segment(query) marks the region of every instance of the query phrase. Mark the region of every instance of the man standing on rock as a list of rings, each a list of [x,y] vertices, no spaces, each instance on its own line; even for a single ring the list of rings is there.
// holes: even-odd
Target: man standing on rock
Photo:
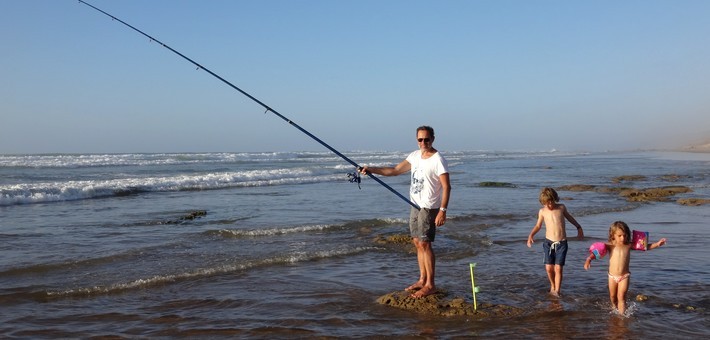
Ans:
[[[429,126],[422,126],[416,129],[416,133],[419,150],[412,152],[404,161],[393,167],[361,167],[360,172],[364,174],[371,173],[386,176],[396,176],[411,171],[410,199],[422,209],[410,208],[410,233],[417,251],[417,256],[420,273],[419,280],[405,289],[414,292],[410,295],[415,298],[421,298],[435,293],[435,256],[431,244],[434,240],[437,227],[444,225],[446,221],[446,213],[451,190],[447,161],[433,146],[435,136],[433,128]]]

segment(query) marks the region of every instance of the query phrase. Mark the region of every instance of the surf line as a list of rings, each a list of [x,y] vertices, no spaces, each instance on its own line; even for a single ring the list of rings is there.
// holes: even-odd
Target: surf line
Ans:
[[[348,174],[351,178],[351,182],[357,181],[359,185],[359,171],[362,167],[311,133],[256,98],[233,84],[200,64],[153,37],[120,19],[82,0],[77,0],[82,3],[105,15],[119,22],[171,51],[196,66],[198,70],[202,69],[208,73],[263,107],[267,112],[271,112],[328,149],[352,165],[357,169],[355,174]],[[392,188],[377,177],[368,172],[367,175],[416,209],[421,209],[418,205],[402,195],[402,194]]]

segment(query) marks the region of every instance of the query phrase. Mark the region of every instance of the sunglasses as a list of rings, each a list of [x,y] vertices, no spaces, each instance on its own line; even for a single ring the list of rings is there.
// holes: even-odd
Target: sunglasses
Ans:
[[[431,139],[429,138],[418,138],[417,140],[418,142],[422,142],[427,143],[431,141]]]

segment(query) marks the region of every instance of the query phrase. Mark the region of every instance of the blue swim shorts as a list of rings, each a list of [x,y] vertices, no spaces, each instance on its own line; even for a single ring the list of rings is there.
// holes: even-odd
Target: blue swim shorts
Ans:
[[[556,242],[547,239],[543,242],[544,258],[544,265],[557,265],[564,266],[567,252],[568,248],[567,240],[563,240]]]

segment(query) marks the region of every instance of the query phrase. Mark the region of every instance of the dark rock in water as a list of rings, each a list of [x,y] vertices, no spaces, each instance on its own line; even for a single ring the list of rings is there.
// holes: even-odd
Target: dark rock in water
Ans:
[[[631,202],[670,201],[669,197],[678,194],[692,192],[690,188],[683,186],[668,186],[642,189],[623,187],[598,187],[593,185],[577,184],[572,185],[567,185],[559,187],[558,190],[563,191],[572,191],[576,192],[591,191],[602,193],[608,193],[617,194],[625,198]],[[693,205],[693,203],[704,204],[701,200],[697,201],[679,202],[681,204]],[[637,177],[635,176],[620,176],[619,178]]]
[[[661,179],[670,182],[675,182],[682,179],[691,178],[691,176],[685,175],[670,174],[666,174],[661,176]]]
[[[619,194],[624,197],[629,201],[637,202],[656,201],[669,201],[668,197],[681,193],[693,192],[690,188],[683,186],[668,186],[664,187],[643,189],[629,189],[621,191]]]
[[[416,249],[413,244],[411,236],[407,234],[394,234],[390,235],[380,235],[376,237],[373,241],[376,245],[382,246],[395,251],[399,251],[409,253],[416,253]]]
[[[168,224],[178,224],[183,222],[193,220],[207,215],[206,210],[196,210],[191,212],[176,219],[162,221],[155,224],[161,225]]]
[[[488,181],[484,182],[480,182],[479,185],[481,187],[493,187],[512,188],[516,188],[518,187],[514,184],[505,182],[493,182]]]
[[[690,312],[694,312],[705,313],[706,309],[702,307],[698,307],[679,303],[670,303],[656,302],[659,304],[666,306],[666,307],[671,306],[677,309],[681,309]],[[638,294],[635,299],[638,302],[650,302],[654,298],[643,294]]]
[[[619,176],[612,179],[613,184],[614,183],[618,183],[630,181],[643,181],[647,179],[646,176],[640,175],[626,175],[624,176]]]
[[[409,245],[413,242],[411,236],[404,234],[392,234],[394,235],[383,236],[381,235],[375,238],[374,242],[381,245],[392,244],[405,245]]]
[[[687,311],[693,312],[697,311],[698,312],[705,312],[705,310],[704,308],[700,308],[688,305],[684,305],[679,303],[675,303],[674,302],[673,307],[679,309],[683,309]]]
[[[587,191],[594,191],[596,187],[596,186],[592,185],[578,184],[574,184],[572,185],[568,185],[560,186],[557,190],[564,191],[572,191],[576,192]]]
[[[708,204],[710,204],[710,199],[694,198],[686,198],[684,199],[680,199],[676,202],[679,204],[689,206],[698,206]]]
[[[627,187],[600,187],[595,190],[596,192],[603,193],[619,194],[623,191],[628,190],[633,190],[633,188]]]
[[[198,211],[193,211],[186,215],[185,215],[179,219],[181,220],[191,220],[204,216],[206,216],[206,211],[204,210],[196,210]]]
[[[503,305],[495,305],[488,303],[479,303],[476,311],[472,302],[467,302],[465,298],[460,297],[448,298],[448,292],[440,290],[434,294],[421,298],[414,298],[410,296],[411,292],[403,291],[398,291],[383,295],[377,299],[378,303],[397,308],[431,315],[442,316],[457,316],[462,315],[478,317],[506,317],[523,315],[525,310],[515,307]]]

